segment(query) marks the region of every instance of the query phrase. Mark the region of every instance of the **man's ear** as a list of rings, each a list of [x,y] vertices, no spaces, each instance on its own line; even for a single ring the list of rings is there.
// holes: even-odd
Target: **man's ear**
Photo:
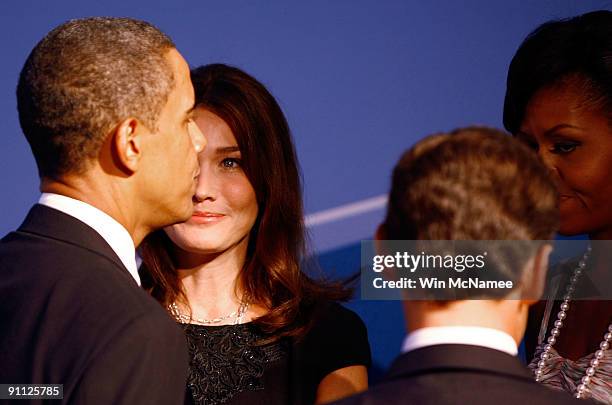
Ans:
[[[540,300],[544,291],[549,264],[549,258],[553,249],[552,244],[546,243],[538,249],[534,257],[530,259],[523,273],[523,301],[529,305],[533,304]]]
[[[133,174],[137,169],[142,156],[142,139],[144,132],[145,126],[135,118],[131,117],[122,121],[115,128],[112,135],[111,144],[111,152],[116,165],[122,171],[129,175]]]

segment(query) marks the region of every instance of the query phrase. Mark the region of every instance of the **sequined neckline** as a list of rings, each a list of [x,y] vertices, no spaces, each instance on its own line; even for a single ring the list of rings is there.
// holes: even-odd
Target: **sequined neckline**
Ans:
[[[177,324],[185,329],[192,328],[206,330],[217,330],[227,328],[234,328],[238,329],[245,328],[255,328],[254,322],[245,322],[247,323],[234,324],[212,325],[205,325],[193,323],[179,323]]]
[[[225,403],[241,392],[264,389],[263,376],[267,364],[280,358],[284,354],[280,342],[264,345],[255,344],[266,336],[251,322],[245,324],[231,325],[207,325],[183,324],[186,335],[190,357],[190,367],[188,379],[188,390],[192,397],[195,404],[208,404],[212,405]]]

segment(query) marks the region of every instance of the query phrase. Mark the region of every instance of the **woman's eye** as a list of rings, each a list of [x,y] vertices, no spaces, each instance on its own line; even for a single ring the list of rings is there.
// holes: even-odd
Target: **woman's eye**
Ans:
[[[577,143],[573,142],[558,142],[553,145],[553,150],[552,148],[551,152],[559,154],[566,154],[571,152],[575,150],[578,145]]]
[[[240,167],[240,163],[239,159],[233,158],[226,158],[222,160],[221,164],[224,168],[231,169],[239,168]]]

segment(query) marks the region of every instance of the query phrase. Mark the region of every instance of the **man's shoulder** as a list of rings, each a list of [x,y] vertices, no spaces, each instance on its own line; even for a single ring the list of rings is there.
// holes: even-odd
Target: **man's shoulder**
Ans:
[[[15,232],[6,236],[0,243],[0,323],[5,327],[0,329],[0,357],[12,367],[0,371],[0,376],[6,380],[31,381],[34,375],[44,372],[49,381],[66,381],[99,361],[108,353],[115,353],[118,362],[122,356],[140,356],[139,352],[157,352],[162,350],[183,360],[186,355],[183,334],[163,308],[136,284],[127,271],[104,255],[77,244],[24,232]],[[38,354],[34,362],[30,357],[33,352]],[[3,352],[2,347],[11,349]]]
[[[448,371],[428,374],[410,376],[383,381],[366,392],[335,403],[333,405],[353,405],[360,404],[365,405],[382,403],[391,404],[414,404],[425,405],[432,404],[447,405],[463,403],[476,404],[516,405],[518,403],[536,403],[546,405],[579,405],[585,403],[574,398],[568,393],[557,391],[541,386],[534,382],[493,373],[453,372]]]
[[[38,235],[19,232],[12,232],[0,241],[0,276],[4,281],[0,287],[0,293],[14,296],[14,300],[24,300],[25,307],[34,310],[36,301],[45,302],[45,306],[59,310],[68,314],[77,312],[81,315],[102,318],[110,316],[126,320],[145,317],[151,322],[164,322],[165,313],[158,303],[137,285],[127,271],[105,255],[79,245]],[[26,297],[29,302],[25,303]]]
[[[78,234],[74,236],[74,241],[58,239],[44,235],[20,231],[19,230],[7,234],[0,242],[0,265],[4,268],[9,267],[15,267],[19,264],[29,263],[44,262],[46,266],[62,265],[64,263],[78,263],[83,265],[98,264],[98,263],[111,265],[113,262],[104,255],[94,249],[87,248],[78,243],[79,238]]]
[[[40,257],[45,258],[52,256],[60,262],[71,259],[71,256],[79,256],[81,261],[83,255],[99,255],[122,267],[121,261],[104,237],[91,226],[77,218],[59,210],[39,204],[36,204],[31,208],[23,222],[17,230],[4,237],[0,246],[0,258],[11,254],[13,258],[36,260]],[[38,255],[28,255],[28,251],[36,248]]]
[[[69,284],[78,282],[82,286],[93,285],[101,287],[108,284],[124,283],[128,278],[129,274],[110,258],[94,250],[86,248],[78,244],[39,235],[16,231],[5,236],[0,243],[0,274],[6,279],[20,280],[24,283],[36,281],[36,285],[41,287],[49,283]]]

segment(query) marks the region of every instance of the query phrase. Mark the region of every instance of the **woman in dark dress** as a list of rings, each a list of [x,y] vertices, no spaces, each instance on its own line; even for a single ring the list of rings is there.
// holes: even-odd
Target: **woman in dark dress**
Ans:
[[[566,20],[546,23],[530,34],[520,47],[510,64],[504,111],[504,123],[507,129],[535,149],[548,167],[558,186],[560,218],[560,235],[588,234],[593,250],[557,268],[550,287],[558,290],[560,299],[542,302],[531,311],[525,340],[531,368],[537,381],[556,389],[565,390],[580,398],[591,398],[607,404],[612,404],[612,310],[610,291],[612,284],[612,254],[602,241],[612,241],[612,11],[597,11]],[[578,290],[586,298],[596,296],[604,299],[579,299]]]
[[[366,389],[370,353],[364,324],[356,314],[336,303],[349,298],[350,292],[342,284],[317,281],[307,276],[300,267],[304,256],[304,230],[300,180],[295,153],[286,119],[276,101],[263,85],[241,70],[221,64],[203,66],[191,72],[197,101],[193,119],[207,139],[207,146],[199,155],[201,173],[194,198],[194,213],[191,219],[151,235],[143,245],[143,285],[184,327],[191,355],[187,402],[197,404],[307,404],[328,402]]]

